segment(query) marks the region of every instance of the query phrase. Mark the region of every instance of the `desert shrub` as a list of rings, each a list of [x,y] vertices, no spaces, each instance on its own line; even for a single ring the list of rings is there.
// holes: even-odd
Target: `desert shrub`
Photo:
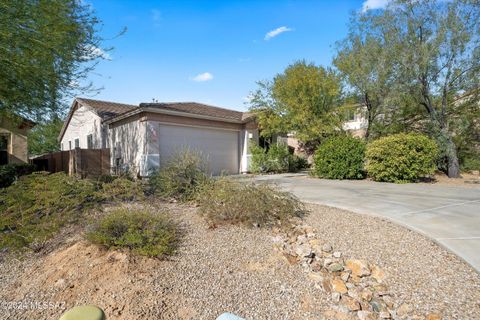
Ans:
[[[21,176],[29,174],[33,172],[35,167],[30,164],[9,164],[0,166],[0,188],[5,188],[9,186]]]
[[[384,137],[372,142],[368,145],[366,153],[367,162],[366,167],[368,173],[374,180],[378,181],[402,183],[403,182],[415,182],[420,178],[434,173],[436,169],[436,162],[438,151],[436,143],[431,139],[423,135],[411,133],[407,134],[402,133]]]
[[[182,150],[174,155],[167,163],[158,170],[152,173],[149,177],[149,192],[167,198],[173,198],[186,201],[192,200],[202,184],[208,180],[206,162],[200,153],[195,152],[188,150]]]
[[[461,167],[462,171],[467,171],[480,170],[480,154],[473,157],[468,157],[464,158]]]
[[[144,192],[140,181],[130,180],[126,178],[121,177],[112,180],[111,182],[106,182],[101,184],[100,196],[103,196],[104,199],[108,201],[136,201],[144,199]]]
[[[131,210],[124,208],[120,208],[112,211],[107,214],[94,223],[86,234],[87,239],[96,244],[110,248],[126,248],[137,254],[153,257],[159,257],[173,254],[176,248],[179,236],[176,224],[171,221],[165,213],[154,213],[143,210]]]
[[[0,190],[0,247],[14,250],[26,247],[37,249],[61,227],[67,223],[77,221],[84,209],[89,208],[98,203],[99,199],[97,195],[96,185],[90,180],[78,180],[63,173],[49,174],[45,172],[38,172],[29,175],[23,176],[14,184],[7,188]]]
[[[365,149],[366,149],[365,144],[362,140],[349,136],[336,136],[328,139],[320,145],[320,146],[316,151],[314,157],[314,169],[312,173],[319,177],[330,179],[361,179],[365,177],[364,165]]]
[[[272,144],[268,150],[263,149],[257,145],[250,146],[250,152],[252,156],[249,170],[254,173],[267,173],[271,172],[275,173],[290,172],[294,172],[306,168],[308,165],[307,161],[299,156],[290,154],[287,144]]]
[[[208,184],[205,184],[197,198],[200,212],[211,226],[215,226],[223,224],[244,224],[250,226],[254,225],[264,227],[279,225],[288,225],[292,218],[301,216],[305,211],[303,204],[291,193],[280,191],[271,185],[246,183],[236,182],[225,178],[221,178]]]

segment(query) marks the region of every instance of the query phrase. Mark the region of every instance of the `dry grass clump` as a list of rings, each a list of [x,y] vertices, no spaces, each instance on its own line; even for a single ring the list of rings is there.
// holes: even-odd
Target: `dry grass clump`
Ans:
[[[235,182],[226,178],[222,178],[205,185],[199,193],[197,199],[199,206],[200,213],[204,216],[209,224],[213,227],[224,224],[242,224],[250,226],[269,227],[276,226],[289,225],[292,219],[296,217],[300,217],[306,212],[303,203],[290,193],[281,191],[270,185],[264,184],[259,184]]]

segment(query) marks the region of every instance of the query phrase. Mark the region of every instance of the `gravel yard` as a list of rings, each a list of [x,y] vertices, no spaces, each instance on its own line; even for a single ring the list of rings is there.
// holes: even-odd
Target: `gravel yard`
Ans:
[[[365,260],[378,265],[385,271],[387,277],[385,282],[398,301],[412,304],[420,313],[437,312],[443,315],[443,319],[480,319],[480,275],[465,262],[427,238],[419,234],[385,220],[370,216],[358,214],[330,207],[311,205],[312,214],[307,217],[306,223],[316,228],[318,233],[337,250],[341,251],[347,256]]]
[[[102,250],[81,240],[78,234],[70,236],[68,242],[57,246],[52,252],[32,254],[22,261],[0,260],[0,302],[25,301],[66,303],[57,308],[10,310],[0,310],[0,319],[56,319],[63,311],[62,307],[91,303],[98,305],[106,311],[107,319],[212,319],[226,311],[233,312],[248,319],[323,319],[324,312],[332,307],[331,296],[315,285],[300,265],[289,263],[274,247],[274,235],[271,230],[225,227],[211,230],[196,213],[196,208],[175,204],[161,204],[169,207],[182,225],[185,233],[180,251],[169,260],[162,261],[130,256],[125,253]],[[314,227],[322,242],[327,242],[345,256],[367,260],[380,266],[387,275],[385,282],[397,300],[410,303],[421,313],[433,311],[442,313],[444,319],[480,319],[480,276],[462,261],[422,236],[383,220],[322,206],[309,206],[311,211],[305,222]]]

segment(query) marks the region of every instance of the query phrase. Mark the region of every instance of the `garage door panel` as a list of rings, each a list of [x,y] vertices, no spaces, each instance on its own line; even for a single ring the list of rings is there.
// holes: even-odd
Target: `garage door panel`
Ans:
[[[161,164],[167,162],[175,153],[187,148],[191,150],[200,152],[207,160],[207,164],[209,169],[212,173],[217,175],[225,171],[229,173],[238,173],[239,167],[239,157],[238,153],[239,135],[238,131],[233,131],[217,129],[169,125],[160,124],[159,128],[160,160]]]

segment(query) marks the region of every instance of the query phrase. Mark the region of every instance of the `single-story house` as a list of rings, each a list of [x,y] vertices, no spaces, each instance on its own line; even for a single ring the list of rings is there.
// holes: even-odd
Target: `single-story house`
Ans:
[[[4,165],[14,163],[28,163],[28,144],[27,137],[29,130],[35,126],[35,123],[29,120],[16,115],[12,115],[2,114],[0,118],[0,165]]]
[[[142,103],[138,106],[83,98],[75,98],[59,136],[62,151],[76,148],[91,149],[110,148],[112,170],[127,171],[139,176],[147,176],[151,171],[163,165],[176,153],[186,148],[201,153],[205,158],[210,171],[214,175],[225,173],[234,174],[248,172],[249,144],[258,142],[258,129],[254,116],[250,113],[231,110],[193,102],[153,103]]]

